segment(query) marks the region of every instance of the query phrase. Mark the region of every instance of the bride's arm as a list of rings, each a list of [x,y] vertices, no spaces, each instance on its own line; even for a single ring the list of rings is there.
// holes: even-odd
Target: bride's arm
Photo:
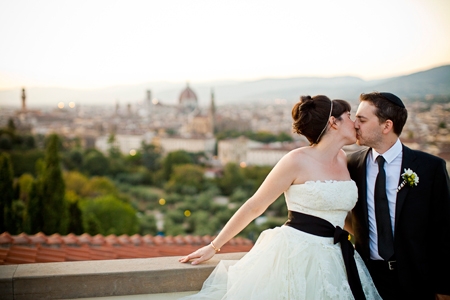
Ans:
[[[210,245],[205,246],[190,254],[179,259],[180,262],[187,262],[193,259],[192,264],[196,264],[210,259],[215,253],[217,248],[219,249],[227,242],[241,231],[253,220],[262,214],[267,208],[271,204],[278,198],[281,193],[288,189],[295,179],[295,175],[298,171],[297,166],[293,158],[294,154],[290,153],[282,158],[270,172],[262,184],[252,197],[247,200],[236,212],[227,223]]]

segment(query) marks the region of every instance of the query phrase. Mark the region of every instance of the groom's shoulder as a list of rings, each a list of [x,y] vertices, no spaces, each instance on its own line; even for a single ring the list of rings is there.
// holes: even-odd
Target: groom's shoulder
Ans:
[[[445,163],[445,160],[439,157],[424,151],[411,149],[405,146],[404,147],[404,153],[406,153],[408,152],[415,156],[415,158],[421,161],[425,161],[435,163]]]
[[[347,158],[348,161],[352,161],[357,160],[366,156],[367,152],[369,149],[368,147],[362,146],[357,146],[357,148],[353,148],[348,150],[346,150]]]

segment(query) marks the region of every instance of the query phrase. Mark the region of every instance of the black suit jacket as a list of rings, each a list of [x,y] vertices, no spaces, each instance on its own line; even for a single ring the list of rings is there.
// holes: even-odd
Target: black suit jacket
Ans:
[[[417,173],[419,180],[418,185],[413,187],[406,185],[397,193],[396,209],[395,214],[394,245],[401,288],[405,296],[409,295],[412,299],[419,299],[430,292],[450,295],[450,183],[445,163],[442,159],[420,151],[413,150],[403,145],[403,153],[401,175],[408,168]],[[348,155],[348,167],[351,177],[356,183],[358,187],[358,200],[352,212],[352,222],[355,238],[355,247],[366,263],[370,260],[366,178],[366,157],[371,149],[367,148]],[[399,184],[403,181],[399,178]]]

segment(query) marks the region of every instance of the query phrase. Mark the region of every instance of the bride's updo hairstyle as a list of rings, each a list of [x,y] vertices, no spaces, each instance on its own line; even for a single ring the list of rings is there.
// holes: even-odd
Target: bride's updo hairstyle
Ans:
[[[351,108],[350,104],[343,100],[331,100],[327,97],[323,95],[318,95],[313,97],[309,96],[301,96],[299,102],[295,104],[292,110],[293,124],[293,128],[294,132],[305,136],[311,144],[309,145],[317,144],[326,132],[328,125],[328,120],[332,116],[341,121],[341,115],[345,112],[350,112]]]

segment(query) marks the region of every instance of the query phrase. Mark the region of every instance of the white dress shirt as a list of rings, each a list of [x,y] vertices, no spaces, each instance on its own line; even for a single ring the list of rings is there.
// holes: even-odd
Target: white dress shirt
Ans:
[[[393,233],[394,235],[395,214],[397,194],[397,189],[399,182],[401,172],[402,156],[402,145],[399,138],[394,145],[389,150],[382,154],[382,155],[386,162],[384,165],[384,169],[386,174],[386,191],[389,204],[389,210]],[[369,224],[370,252],[370,258],[373,260],[383,260],[378,252],[377,226],[375,217],[374,194],[375,183],[378,172],[378,165],[376,159],[380,154],[373,149],[369,153],[366,161],[367,173],[366,179],[367,189],[367,200]]]

